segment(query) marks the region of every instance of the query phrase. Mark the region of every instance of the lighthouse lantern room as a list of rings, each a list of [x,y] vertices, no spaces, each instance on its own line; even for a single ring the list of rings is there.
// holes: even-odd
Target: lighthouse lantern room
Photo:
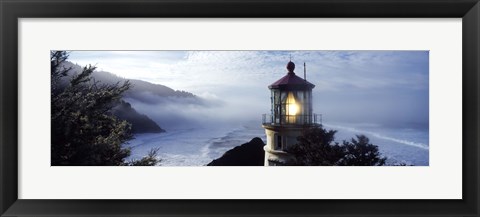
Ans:
[[[285,150],[290,146],[297,144],[297,137],[301,135],[304,129],[317,125],[321,122],[321,116],[312,113],[312,89],[316,86],[306,80],[306,72],[304,64],[304,79],[294,74],[295,64],[290,61],[286,66],[288,73],[283,77],[269,86],[271,93],[271,113],[263,115],[262,125],[266,132],[267,140],[267,144],[264,148],[265,152],[265,166],[270,166],[281,165],[285,163],[292,157]]]

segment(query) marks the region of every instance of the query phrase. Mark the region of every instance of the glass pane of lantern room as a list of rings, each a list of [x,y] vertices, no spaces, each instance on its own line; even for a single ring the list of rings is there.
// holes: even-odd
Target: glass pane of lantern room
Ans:
[[[271,92],[271,109],[270,113],[272,117],[273,118],[274,118],[275,112],[275,94],[273,89]]]
[[[271,98],[270,96],[271,104],[271,113],[273,116],[274,106],[274,92],[272,89],[271,94]]]
[[[297,112],[298,118],[297,122],[299,123],[303,123],[304,121],[305,108],[305,104],[304,91],[296,91],[296,96],[297,102],[299,109],[298,114]]]
[[[312,121],[312,117],[313,119],[312,114],[313,116],[312,111],[313,113],[312,108],[312,91],[310,90],[306,92],[307,98],[306,102],[305,103],[307,108],[308,108],[306,116],[307,114],[308,116],[308,123],[311,124],[313,120]]]
[[[280,108],[281,104],[280,97],[280,91],[278,90],[273,90],[274,97],[273,106],[273,114],[271,115],[275,116],[273,118],[275,123],[280,123]]]
[[[286,123],[286,108],[287,92],[285,91],[280,91],[280,98],[281,102],[280,111],[280,123]]]

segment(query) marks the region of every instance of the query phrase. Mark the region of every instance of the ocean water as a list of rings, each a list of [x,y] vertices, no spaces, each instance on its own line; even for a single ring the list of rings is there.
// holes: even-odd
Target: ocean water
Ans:
[[[248,142],[255,137],[260,137],[265,143],[266,139],[264,130],[259,122],[249,122],[235,126],[224,126],[205,128],[175,129],[168,130],[164,133],[158,133],[136,134],[134,139],[128,142],[126,146],[131,148],[132,154],[128,159],[138,159],[145,155],[153,148],[158,148],[161,161],[160,166],[202,166],[221,156],[227,151],[235,147]],[[372,144],[377,145],[381,153],[388,158],[387,163],[391,164],[402,163],[418,166],[425,166],[429,165],[429,144],[428,129],[400,128],[390,128],[374,124],[323,123],[325,128],[337,130],[336,137],[336,141],[341,143],[344,140],[349,140],[356,135],[362,134],[367,136]]]
[[[383,156],[387,157],[387,164],[393,164],[404,163],[408,165],[423,166],[429,166],[429,133],[428,129],[404,127],[387,127],[376,124],[367,124],[329,123],[325,123],[324,128],[337,130],[335,140],[340,143],[344,140],[349,140],[357,135],[365,135],[370,139],[370,143],[377,145]]]
[[[227,151],[235,147],[248,142],[255,137],[259,137],[265,142],[266,136],[261,125],[251,124],[242,124],[244,125],[210,128],[173,129],[163,133],[154,133],[136,134],[134,139],[128,142],[126,146],[131,148],[133,154],[126,160],[135,159],[139,159],[144,156],[153,148],[158,148],[161,161],[160,166],[202,166],[207,164],[213,160],[220,157]]]

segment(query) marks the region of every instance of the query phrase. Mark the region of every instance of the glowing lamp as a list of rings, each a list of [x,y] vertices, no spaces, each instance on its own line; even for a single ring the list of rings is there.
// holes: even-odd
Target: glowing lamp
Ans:
[[[286,108],[287,115],[297,115],[297,114],[300,109],[299,110],[299,105],[297,104],[294,96],[292,92],[289,92],[287,96],[286,104],[287,110]]]

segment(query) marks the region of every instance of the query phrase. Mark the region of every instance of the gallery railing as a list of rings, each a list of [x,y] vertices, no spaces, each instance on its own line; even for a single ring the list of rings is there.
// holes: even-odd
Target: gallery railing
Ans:
[[[262,117],[262,124],[267,125],[309,125],[322,124],[322,114],[302,115],[279,115],[263,114]]]

